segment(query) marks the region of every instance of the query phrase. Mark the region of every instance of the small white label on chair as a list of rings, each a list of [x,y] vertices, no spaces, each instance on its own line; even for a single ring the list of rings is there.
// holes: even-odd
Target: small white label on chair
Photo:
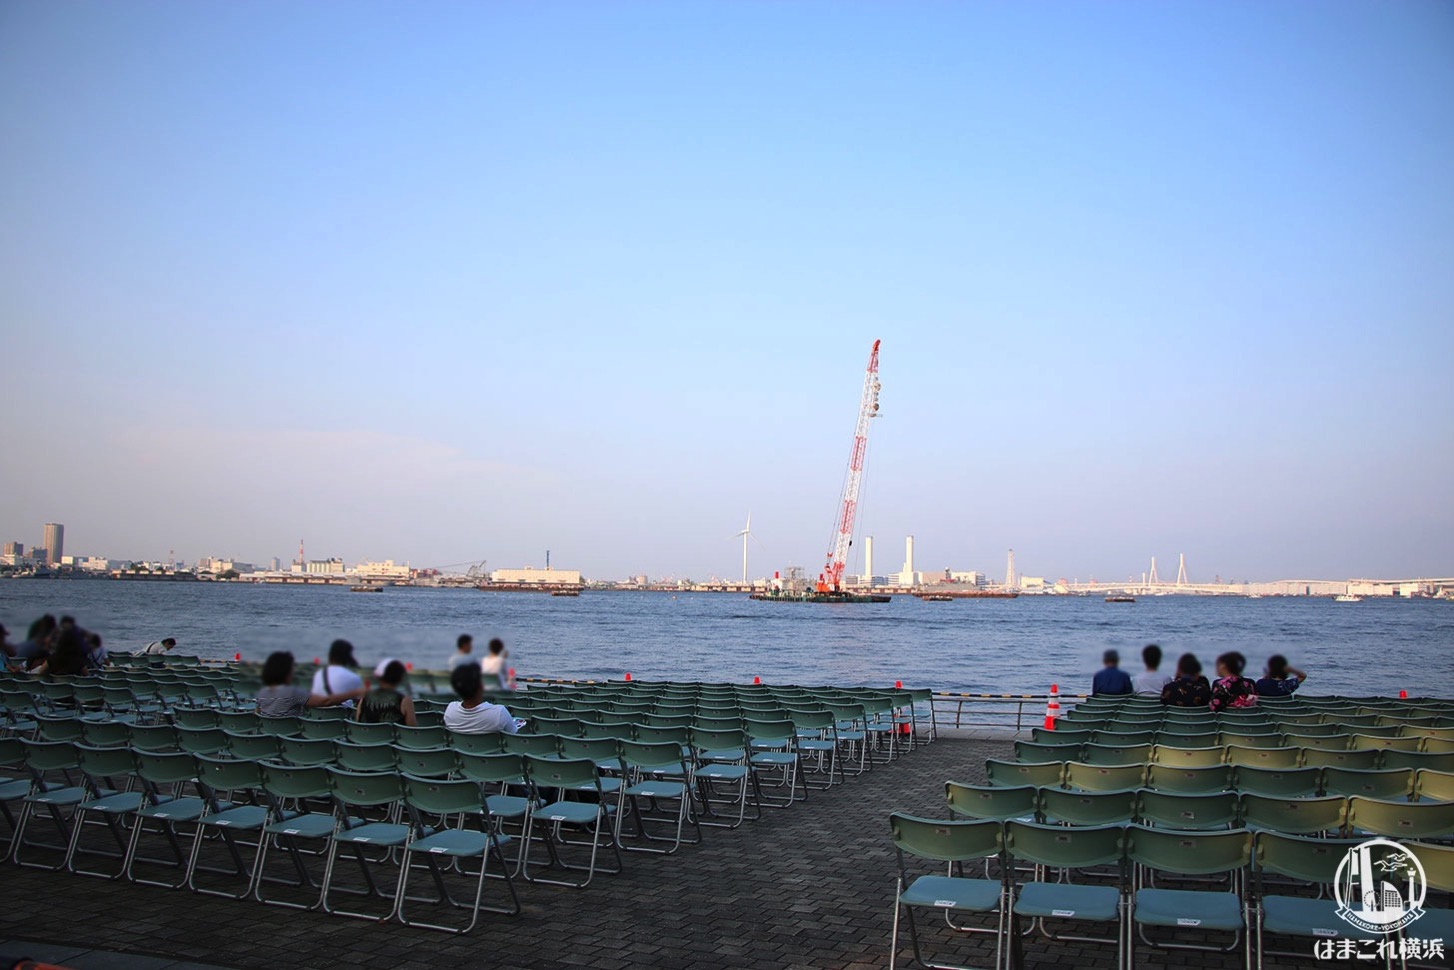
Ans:
[[[282,834],[293,835],[299,834],[300,830],[294,829],[285,829]]]
[[[1190,918],[1177,918],[1177,926],[1188,926],[1192,927],[1199,926],[1202,921],[1200,919]]]
[[[935,907],[946,908],[952,908],[957,905],[955,900],[935,900],[934,905]]]
[[[1057,917],[1074,917],[1076,912],[1075,910],[1052,910],[1052,916]]]
[[[447,849],[443,847],[430,847],[429,852],[434,854],[447,852]]]
[[[355,837],[354,841],[362,843],[366,843],[372,840],[367,837]]]
[[[566,820],[566,816],[557,815],[555,816],[551,816],[549,817],[551,821],[562,821]]]

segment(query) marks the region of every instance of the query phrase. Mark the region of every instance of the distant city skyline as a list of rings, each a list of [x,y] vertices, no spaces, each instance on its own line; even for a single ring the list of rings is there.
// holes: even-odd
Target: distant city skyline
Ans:
[[[0,523],[30,548],[46,522],[65,522],[67,554],[291,561],[300,536],[321,557],[517,567],[552,562],[597,576],[739,576],[746,514],[751,562],[820,570],[831,543],[867,350],[881,338],[882,415],[872,429],[850,574],[862,570],[862,536],[874,535],[890,567],[910,534],[921,565],[1002,574],[1009,547],[1026,575],[1125,578],[1185,552],[1192,578],[1401,577],[1454,573],[1454,326],[1454,58],[1454,4],[1341,2],[1025,4],[212,4],[163,1],[145,4],[9,4],[1,16],[0,309],[9,378],[0,469]]]

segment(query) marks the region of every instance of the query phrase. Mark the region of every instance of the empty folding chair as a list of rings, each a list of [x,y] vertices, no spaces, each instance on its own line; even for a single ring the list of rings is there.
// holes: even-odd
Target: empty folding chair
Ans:
[[[195,821],[195,832],[183,883],[194,892],[237,899],[246,898],[251,889],[253,867],[244,862],[241,851],[245,848],[256,850],[257,840],[268,821],[268,808],[263,801],[261,767],[257,762],[194,756],[199,786],[209,810]],[[201,852],[205,835],[217,835],[232,865],[232,869],[206,869],[243,880],[243,886],[233,891],[198,885],[196,875],[201,870]]]
[[[407,774],[422,778],[448,778],[453,776],[459,768],[459,753],[451,748],[411,749],[396,745],[395,752],[397,768]]]
[[[1266,954],[1307,958],[1306,943],[1301,950],[1274,951],[1268,948],[1265,939],[1267,935],[1296,937],[1302,940],[1343,938],[1367,941],[1382,940],[1384,935],[1366,932],[1338,915],[1339,906],[1330,895],[1339,867],[1350,849],[1358,845],[1356,841],[1305,837],[1273,831],[1261,831],[1256,836],[1256,891],[1253,896],[1256,967],[1261,968]],[[1304,894],[1284,895],[1271,892],[1266,877],[1270,874],[1285,877],[1320,890],[1316,898]]]
[[[71,839],[72,812],[76,806],[93,795],[85,786],[72,783],[68,774],[79,769],[76,745],[69,741],[38,741],[19,739],[25,754],[25,763],[32,779],[29,792],[20,798],[21,810],[16,822],[10,850],[10,858],[23,866],[55,870],[61,869],[65,862],[65,854]],[[55,827],[60,839],[58,843],[27,843],[25,836],[27,827],[37,811],[43,810]],[[59,854],[55,865],[50,865],[24,861],[20,853],[27,845],[57,850]],[[61,773],[61,780],[56,779],[56,773]]]
[[[754,820],[760,819],[762,811],[757,786],[757,779],[747,762],[747,735],[742,729],[715,729],[692,727],[691,738],[696,764],[693,770],[693,776],[702,805],[701,825],[718,827],[735,828],[745,820],[750,786],[753,792]],[[713,806],[720,802],[728,811],[720,814]]]
[[[182,848],[182,835],[176,826],[195,823],[209,808],[206,799],[199,793],[186,794],[186,785],[197,785],[197,774],[194,756],[184,752],[162,752],[134,751],[135,769],[144,799],[134,814],[123,872],[126,879],[136,883],[176,889],[184,885],[189,853]],[[165,837],[173,856],[169,864],[156,859],[139,857],[141,838],[150,823]],[[169,865],[178,874],[175,882],[165,882],[136,875],[136,864],[140,862]]]
[[[973,819],[987,819],[1003,821],[1010,819],[1037,821],[1039,814],[1040,790],[1030,786],[1013,787],[977,786],[948,781],[945,786],[947,804],[952,817],[960,816]]]
[[[1244,876],[1251,859],[1252,835],[1244,830],[1191,832],[1132,825],[1126,829],[1128,858],[1143,871],[1183,875],[1226,875],[1229,887],[1226,891],[1158,888],[1140,879],[1132,895],[1131,921],[1138,933],[1128,933],[1127,968],[1134,968],[1137,938],[1150,945],[1171,949],[1212,949],[1216,947],[1152,941],[1148,934],[1152,929],[1191,930],[1198,932],[1228,932],[1234,934],[1233,942],[1219,952],[1232,952],[1242,947],[1244,965],[1250,958],[1250,945],[1247,933],[1247,907],[1243,893]]]
[[[775,778],[773,782],[759,781],[761,788],[786,789],[786,794],[771,798],[761,794],[762,803],[771,807],[784,808],[807,797],[806,787],[800,789],[800,769],[795,728],[791,720],[762,720],[751,718],[746,720],[746,732],[749,738],[749,767],[761,779]]]
[[[1214,793],[1233,789],[1233,767],[1224,765],[1209,767],[1181,767],[1157,763],[1148,766],[1144,787],[1158,791],[1191,794]]]
[[[1144,781],[1146,766],[1141,764],[1127,765],[1094,765],[1076,762],[1065,764],[1064,787],[1073,790],[1102,791],[1117,791],[1140,788]]]
[[[393,821],[394,813],[404,794],[402,777],[394,774],[354,772],[325,767],[334,801],[336,826],[329,838],[323,881],[319,897],[319,907],[327,913],[375,921],[387,920],[396,913],[398,904],[398,885],[403,877],[402,867],[390,888],[385,890],[374,877],[366,850],[379,848],[389,850],[400,849],[410,840],[411,825]],[[340,891],[387,900],[390,908],[383,914],[339,909],[331,903],[331,894]],[[363,890],[338,886],[338,853],[343,846],[348,849],[358,864],[363,880]],[[383,811],[383,819],[370,819],[367,810]],[[391,850],[382,861],[387,863],[394,858]]]
[[[954,966],[949,964],[930,963],[923,954],[915,910],[930,909],[949,914],[992,914],[995,920],[993,928],[955,926],[961,931],[994,935],[995,943],[995,967],[1001,966],[1006,917],[1004,880],[965,877],[963,864],[1003,856],[1003,827],[999,821],[947,821],[926,819],[895,812],[889,819],[899,865],[891,939],[890,969],[897,964],[900,915],[907,917],[914,959],[925,966]],[[947,863],[949,874],[925,873],[910,878],[909,858],[929,862],[940,872]]]
[[[1417,800],[1421,802],[1454,802],[1454,773],[1419,768],[1416,772],[1414,787]]]
[[[262,830],[251,878],[253,898],[265,904],[306,910],[317,907],[320,884],[315,881],[308,865],[309,859],[323,854],[337,825],[332,803],[332,790],[326,764],[297,764],[287,765],[264,763],[261,767],[261,783],[269,802],[268,822]],[[288,879],[267,874],[267,857],[273,846],[287,855],[295,878]],[[264,887],[269,884],[282,884],[301,889],[306,893],[306,899],[290,900],[268,895]],[[303,844],[312,842],[315,850],[304,852]]]
[[[682,754],[682,747],[674,742],[656,743],[622,741],[620,745],[621,760],[627,774],[627,783],[621,793],[620,810],[635,820],[637,837],[650,842],[670,842],[670,848],[621,843],[622,849],[667,854],[674,852],[683,844],[695,844],[701,841],[701,831],[693,811],[692,773]],[[656,834],[651,829],[665,825],[671,835]],[[663,802],[675,805],[675,810],[661,811],[658,806]],[[618,816],[617,837],[624,831],[624,819]],[[693,836],[686,835],[687,824],[692,826]]]
[[[1064,777],[1066,765],[1062,763],[1026,764],[1007,762],[988,758],[985,763],[986,775],[990,784],[995,786],[1016,787],[1027,785],[1038,787],[1060,787]]]
[[[614,836],[615,804],[601,787],[598,768],[588,759],[559,760],[527,755],[525,761],[527,777],[545,803],[531,811],[527,817],[522,875],[529,881],[583,888],[590,883],[597,871],[610,874],[620,872],[622,863],[618,844]],[[553,867],[586,873],[580,881],[550,879],[532,873],[530,842],[539,835]],[[589,859],[586,865],[564,861],[560,848],[572,844],[589,847]],[[569,843],[563,837],[566,828],[589,831],[590,843]],[[616,868],[606,869],[597,864],[603,842],[615,856]]]
[[[1138,796],[1137,816],[1142,825],[1152,825],[1162,828],[1185,830],[1210,830],[1231,828],[1238,822],[1238,794],[1229,791],[1201,794],[1172,793],[1143,789]]]
[[[1005,825],[1005,849],[1009,860],[1034,864],[1032,879],[1018,880],[1012,867],[1008,867],[1012,903],[1009,936],[1015,951],[1015,965],[1022,966],[1024,939],[1019,927],[1020,918],[1027,918],[1039,924],[1047,937],[1054,941],[1099,942],[1117,947],[1117,968],[1123,964],[1126,947],[1125,895],[1127,878],[1123,829],[1120,825],[1074,828],[1012,820]],[[1114,939],[1051,934],[1047,922],[1114,923],[1116,930]],[[1113,866],[1109,883],[1072,881],[1092,867]],[[1060,870],[1064,875],[1058,879],[1051,878],[1050,870]]]
[[[522,863],[529,815],[538,802],[526,776],[524,756],[504,753],[481,754],[458,751],[460,777],[480,785],[484,794],[487,815],[496,833],[507,833],[507,826],[513,830],[518,846],[514,870],[519,873]]]

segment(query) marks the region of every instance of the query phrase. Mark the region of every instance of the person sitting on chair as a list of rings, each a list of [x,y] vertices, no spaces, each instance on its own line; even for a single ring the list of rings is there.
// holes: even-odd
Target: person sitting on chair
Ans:
[[[518,730],[518,723],[506,707],[486,702],[483,676],[479,666],[472,664],[458,666],[451,674],[451,685],[461,699],[448,704],[444,713],[444,726],[451,731],[468,734],[497,733],[515,734]]]

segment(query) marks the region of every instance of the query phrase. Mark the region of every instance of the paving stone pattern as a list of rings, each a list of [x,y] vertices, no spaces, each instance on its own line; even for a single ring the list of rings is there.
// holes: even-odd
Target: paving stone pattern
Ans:
[[[165,966],[167,961],[186,961],[237,968],[584,968],[862,968],[887,966],[896,865],[886,819],[893,809],[944,818],[944,780],[984,783],[984,759],[1012,755],[1007,741],[943,739],[789,809],[765,809],[766,819],[732,830],[706,829],[703,843],[665,858],[628,852],[623,874],[598,877],[585,891],[519,883],[524,913],[513,918],[484,913],[476,930],[465,937],[162,889],[6,866],[1,871],[0,937],[12,951],[28,940],[83,949],[162,958],[157,964],[116,961],[115,966]],[[1032,941],[1026,955],[1030,970],[1112,967],[1116,955],[1108,945]],[[956,933],[926,918],[925,948],[951,962],[988,967],[994,958],[990,941]],[[1237,958],[1141,950],[1138,966],[1234,967]],[[898,965],[909,967],[912,956],[905,936]]]

